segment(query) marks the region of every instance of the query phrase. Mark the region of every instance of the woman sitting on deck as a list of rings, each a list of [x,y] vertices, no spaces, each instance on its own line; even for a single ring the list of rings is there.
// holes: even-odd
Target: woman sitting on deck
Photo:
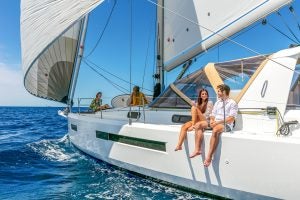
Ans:
[[[175,151],[182,150],[182,146],[183,142],[186,137],[187,133],[187,131],[190,131],[195,130],[195,148],[194,152],[190,155],[190,159],[196,156],[201,154],[201,145],[203,138],[203,133],[204,129],[208,127],[209,123],[209,118],[213,107],[213,103],[210,101],[208,101],[209,95],[208,96],[208,91],[205,89],[201,89],[199,92],[196,104],[192,106],[191,110],[192,120],[187,122],[186,123],[182,125],[179,137],[178,143],[175,149]]]
[[[90,109],[91,109],[95,112],[106,109],[110,108],[108,104],[102,105],[102,101],[101,96],[102,98],[102,92],[98,92],[96,95],[96,96],[92,101],[90,105]]]

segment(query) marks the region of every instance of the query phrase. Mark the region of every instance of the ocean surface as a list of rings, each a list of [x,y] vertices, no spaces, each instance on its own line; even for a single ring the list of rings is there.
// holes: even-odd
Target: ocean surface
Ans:
[[[67,119],[57,115],[57,111],[62,108],[44,107],[0,107],[0,200],[9,199],[34,199],[38,200],[47,199],[134,199],[208,199],[208,198],[160,184],[154,181],[137,176],[125,170],[112,166],[88,156],[77,149],[70,143],[67,133]]]

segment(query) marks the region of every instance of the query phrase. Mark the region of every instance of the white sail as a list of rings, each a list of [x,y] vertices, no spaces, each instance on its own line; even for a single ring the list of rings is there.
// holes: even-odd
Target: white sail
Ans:
[[[292,1],[290,0],[236,0],[226,0],[224,1],[216,0],[164,0],[164,50],[163,55],[165,70],[169,71],[180,64],[222,41],[227,37],[232,35],[272,12]]]
[[[76,52],[78,48],[78,39],[80,34],[82,17],[99,5],[104,0],[58,0],[54,1],[48,0],[21,0],[21,21],[20,19],[21,32],[22,65],[24,74],[24,84],[26,89],[32,94],[43,98],[50,99],[62,102],[66,102],[66,97],[68,94],[69,86],[72,75],[73,67],[76,56]]]

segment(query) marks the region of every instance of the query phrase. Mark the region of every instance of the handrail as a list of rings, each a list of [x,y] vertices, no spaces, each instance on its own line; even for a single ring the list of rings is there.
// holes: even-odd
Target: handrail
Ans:
[[[86,106],[89,107],[90,106],[90,102],[95,98],[78,98],[77,100],[78,102],[77,107],[79,115],[81,112],[81,108],[82,106]],[[91,101],[87,104],[88,103],[84,104],[82,102],[82,100],[89,100]],[[101,100],[100,107],[102,103],[102,102]],[[101,111],[102,113],[102,110]]]

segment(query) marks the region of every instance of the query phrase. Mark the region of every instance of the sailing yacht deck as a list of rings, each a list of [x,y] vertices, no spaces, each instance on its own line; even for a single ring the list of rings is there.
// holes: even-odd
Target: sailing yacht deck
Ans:
[[[300,124],[292,124],[288,126],[290,130],[290,134],[286,135],[281,135],[280,132],[277,132],[279,128],[279,116],[272,117],[264,115],[259,118],[256,116],[244,114],[239,114],[237,119],[235,128],[229,133],[232,135],[236,135],[242,138],[250,138],[269,139],[277,141],[282,139],[283,140],[288,140],[292,138],[300,138]],[[133,112],[139,112],[141,116],[137,119],[131,119],[131,122],[135,124],[135,126],[147,127],[151,126],[152,127],[159,126],[161,130],[166,129],[174,131],[174,133],[179,134],[182,123],[176,123],[172,122],[172,117],[175,115],[180,115],[189,116],[190,114],[189,110],[183,109],[180,110],[176,109],[159,109],[159,113],[157,109],[146,108],[138,107],[134,107],[130,110]],[[114,125],[124,126],[129,124],[128,112],[130,111],[129,107],[124,108],[120,108],[104,110],[102,112],[92,113],[85,113],[71,114],[77,116],[76,118],[95,122],[99,122],[104,121],[107,123],[116,124]],[[288,110],[284,117],[285,122],[292,121],[300,121],[300,110]],[[244,127],[244,124],[250,124],[246,120],[253,121],[250,125]],[[205,133],[210,136],[211,130],[206,130]],[[253,123],[255,125],[253,128]],[[267,126],[271,126],[271,128]]]

